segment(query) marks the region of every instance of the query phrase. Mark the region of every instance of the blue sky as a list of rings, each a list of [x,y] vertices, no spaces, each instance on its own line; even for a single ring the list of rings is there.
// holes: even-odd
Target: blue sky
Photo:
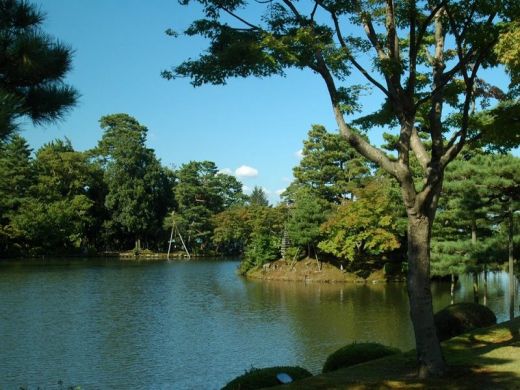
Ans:
[[[256,185],[264,187],[272,202],[279,200],[276,193],[285,188],[292,178],[292,169],[299,161],[297,154],[312,124],[324,124],[330,132],[337,129],[323,80],[309,71],[289,71],[286,78],[276,77],[265,79],[234,79],[224,86],[207,86],[193,88],[186,79],[167,81],[159,76],[161,71],[201,52],[205,46],[203,40],[196,38],[170,38],[164,32],[168,27],[180,32],[193,20],[200,16],[199,8],[180,6],[176,0],[34,0],[47,15],[43,30],[74,48],[73,70],[69,74],[66,81],[78,89],[82,96],[78,105],[60,123],[34,128],[27,122],[22,133],[34,150],[55,138],[68,137],[77,150],[85,150],[95,146],[103,134],[97,122],[102,115],[125,112],[149,128],[148,146],[154,149],[164,165],[177,167],[192,160],[212,160],[220,169],[235,173],[241,166],[239,178],[248,189]],[[368,109],[380,99],[368,94],[361,101]],[[376,134],[375,143],[381,138]]]

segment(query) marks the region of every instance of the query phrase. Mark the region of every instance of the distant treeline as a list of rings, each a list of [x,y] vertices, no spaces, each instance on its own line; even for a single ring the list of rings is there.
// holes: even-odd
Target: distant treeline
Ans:
[[[400,267],[406,252],[406,214],[401,202],[397,184],[358,155],[340,135],[327,132],[323,126],[313,126],[304,142],[302,159],[294,171],[294,180],[283,195],[283,201],[275,206],[270,205],[264,191],[256,186],[250,195],[243,194],[241,183],[233,176],[223,173],[210,161],[192,161],[174,169],[163,167],[154,152],[145,146],[147,129],[126,113],[104,116],[100,121],[104,133],[96,148],[83,152],[75,151],[68,140],[57,140],[43,146],[33,155],[26,141],[19,135],[12,135],[0,145],[0,253],[2,257],[60,254],[96,254],[104,252],[146,249],[163,252],[167,249],[171,228],[175,226],[173,250],[182,251],[181,235],[190,254],[242,256],[242,272],[282,257],[295,261],[307,256],[339,262],[348,268],[364,269],[379,268],[389,263]],[[447,171],[444,192],[439,204],[432,245],[433,273],[441,275],[471,271],[493,266],[507,260],[508,240],[518,219],[518,205],[520,160],[512,155],[487,153],[479,149],[466,151]]]

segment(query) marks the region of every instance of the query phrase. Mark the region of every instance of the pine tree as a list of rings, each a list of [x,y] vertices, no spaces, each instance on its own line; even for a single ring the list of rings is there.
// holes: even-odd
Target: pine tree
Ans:
[[[16,119],[27,115],[36,125],[61,118],[77,102],[78,94],[76,90],[62,81],[71,68],[72,50],[43,32],[41,26],[44,20],[44,15],[36,6],[26,1],[18,0],[0,0],[0,141],[14,132],[17,126]]]

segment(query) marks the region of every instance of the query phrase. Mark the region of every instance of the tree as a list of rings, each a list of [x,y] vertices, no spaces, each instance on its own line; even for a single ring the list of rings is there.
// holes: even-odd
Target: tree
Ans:
[[[200,253],[208,253],[211,249],[211,239],[213,232],[213,217],[231,206],[243,204],[246,198],[242,192],[242,185],[234,176],[220,173],[215,163],[208,161],[193,161],[182,165],[176,173],[178,182],[175,191],[175,196],[179,211],[176,215],[176,222],[185,237],[186,244],[190,250]]]
[[[0,140],[4,139],[15,131],[17,119],[24,116],[28,117],[36,124],[54,121],[62,117],[76,103],[78,96],[77,91],[63,82],[65,76],[71,68],[72,50],[43,32],[41,26],[44,20],[44,15],[36,6],[26,1],[18,0],[0,0]]]
[[[134,242],[135,248],[139,250],[141,240],[151,239],[158,236],[158,232],[162,229],[162,222],[173,201],[171,174],[161,166],[153,151],[145,146],[147,128],[143,126],[135,119],[127,114],[115,114],[101,117],[100,124],[104,134],[97,147],[92,153],[98,156],[100,162],[104,169],[107,188],[105,203],[109,216],[105,226],[109,236],[122,248]]]
[[[316,250],[322,234],[320,228],[321,224],[326,221],[330,208],[330,204],[326,201],[318,196],[308,188],[302,187],[293,194],[293,201],[289,206],[289,215],[287,221],[286,227],[290,242],[297,247],[302,247],[310,258],[312,253],[311,248],[313,250],[319,265]]]
[[[355,200],[348,200],[339,205],[322,227],[323,240],[319,244],[320,249],[353,263],[367,260],[385,253],[389,253],[401,247],[405,230],[404,211],[395,205],[399,196],[388,178],[378,177],[367,183],[365,187],[355,190]]]
[[[0,254],[5,254],[10,252],[12,244],[14,244],[17,236],[17,232],[13,230],[13,226],[11,222],[13,216],[17,213],[20,206],[29,195],[29,191],[34,179],[34,172],[31,159],[31,150],[25,139],[18,135],[14,135],[5,143],[0,143]]]
[[[264,206],[268,206],[269,202],[266,195],[264,191],[261,187],[255,186],[249,196],[249,204],[254,205]]]
[[[239,273],[244,274],[251,269],[261,267],[268,262],[280,258],[281,240],[284,227],[284,222],[286,218],[286,211],[283,205],[274,208],[268,206],[254,205],[249,207],[249,226],[250,234],[245,247],[244,255],[239,268]]]
[[[399,183],[408,219],[408,290],[411,317],[414,328],[420,377],[445,373],[445,364],[434,326],[430,282],[430,246],[431,230],[442,186],[445,168],[471,139],[470,119],[479,102],[476,98],[479,72],[484,66],[495,66],[496,60],[493,50],[501,31],[499,20],[506,24],[518,19],[520,11],[514,0],[488,1],[404,1],[392,0],[316,1],[307,5],[290,0],[271,1],[264,3],[265,13],[254,20],[247,20],[239,14],[252,3],[245,1],[224,2],[215,0],[200,0],[206,18],[194,21],[185,32],[188,36],[201,35],[209,40],[209,48],[196,59],[190,59],[162,73],[165,78],[190,77],[195,87],[206,83],[223,84],[231,77],[282,75],[286,68],[310,69],[322,78],[328,90],[335,118],[341,134],[357,152],[383,169]],[[351,71],[359,72],[385,100],[382,109],[365,119],[375,125],[385,125],[396,129],[399,135],[395,156],[375,147],[353,129],[349,116],[356,108],[356,98],[361,87],[352,84]],[[421,180],[414,180],[410,163],[412,154],[416,156],[422,171]],[[421,135],[427,136],[432,149],[427,149]],[[259,15],[256,3],[255,10],[248,15]],[[367,63],[375,65],[373,70],[366,68]],[[458,114],[449,116],[450,108]]]
[[[89,235],[100,225],[95,212],[95,199],[93,199],[91,190],[97,186],[102,176],[100,170],[89,161],[85,153],[74,151],[69,141],[58,140],[45,145],[37,151],[32,168],[34,172],[33,180],[25,197],[21,201],[15,213],[11,218],[12,227],[18,233],[17,242],[24,252],[41,253],[65,253],[87,249],[90,239]]]
[[[308,134],[308,139],[304,141],[304,146],[302,152],[303,156],[298,166],[293,169],[295,180],[293,185],[309,188],[323,199],[339,204],[343,200],[351,197],[354,188],[360,186],[362,182],[370,173],[366,160],[355,151],[348,143],[346,139],[339,134],[328,133],[324,127],[319,125],[313,125]]]
[[[212,242],[215,246],[218,253],[229,255],[242,255],[251,236],[252,225],[251,222],[252,215],[251,210],[252,207],[248,205],[238,205],[229,208],[215,215],[212,220],[213,230]]]

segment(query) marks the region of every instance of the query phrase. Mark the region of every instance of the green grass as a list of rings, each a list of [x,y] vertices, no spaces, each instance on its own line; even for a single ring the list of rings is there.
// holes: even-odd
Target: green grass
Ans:
[[[396,389],[476,389],[480,390],[489,389],[520,389],[520,317],[515,320],[503,323],[488,328],[481,328],[446,341],[442,343],[443,353],[448,366],[448,371],[445,377],[422,380],[417,377],[415,351],[395,355],[302,380],[284,387],[284,389]]]

